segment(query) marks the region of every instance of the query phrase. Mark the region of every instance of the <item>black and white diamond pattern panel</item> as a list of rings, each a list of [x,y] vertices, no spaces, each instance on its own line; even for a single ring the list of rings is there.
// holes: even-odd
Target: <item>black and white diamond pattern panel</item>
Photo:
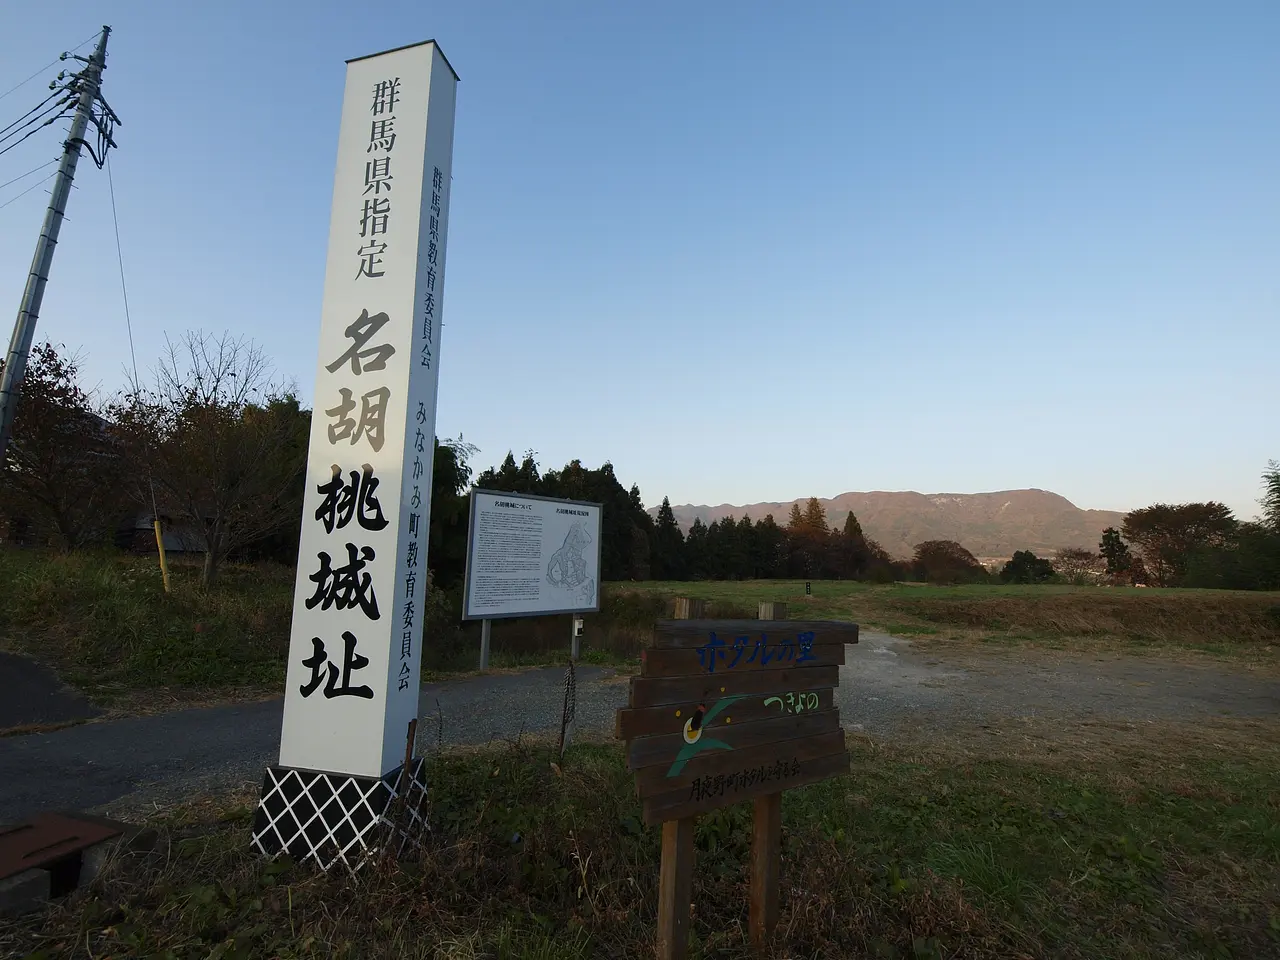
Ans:
[[[394,832],[394,843],[397,855],[403,855],[406,846],[419,844],[424,840],[430,828],[427,820],[428,800],[424,758],[413,758],[410,777],[406,778],[403,801],[397,801],[395,791],[389,809],[384,815],[384,821],[388,823]],[[400,787],[398,770],[394,784],[397,791]]]
[[[369,854],[379,849],[386,836],[383,824],[394,827],[397,853],[425,830],[426,789],[423,759],[415,757],[407,786],[405,804],[395,803],[400,777],[400,768],[379,779],[272,766],[266,770],[262,798],[256,811],[251,845],[254,850],[271,857],[286,851],[297,862],[312,860],[326,871],[340,862],[352,870],[360,869]]]

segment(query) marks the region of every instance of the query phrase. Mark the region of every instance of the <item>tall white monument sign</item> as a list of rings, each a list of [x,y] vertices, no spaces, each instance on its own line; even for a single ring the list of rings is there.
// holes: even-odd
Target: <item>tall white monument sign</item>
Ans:
[[[348,62],[338,145],[297,577],[295,591],[279,766],[269,768],[254,831],[254,845],[270,855],[287,849],[296,859],[314,857],[325,866],[361,852],[399,782],[409,721],[417,717],[445,261],[457,76],[433,40]]]

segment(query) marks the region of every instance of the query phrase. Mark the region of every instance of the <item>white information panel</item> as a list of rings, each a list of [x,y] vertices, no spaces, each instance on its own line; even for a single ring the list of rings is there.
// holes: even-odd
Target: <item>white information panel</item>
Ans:
[[[490,619],[599,610],[602,508],[600,504],[480,490],[472,491],[464,601],[464,619]]]

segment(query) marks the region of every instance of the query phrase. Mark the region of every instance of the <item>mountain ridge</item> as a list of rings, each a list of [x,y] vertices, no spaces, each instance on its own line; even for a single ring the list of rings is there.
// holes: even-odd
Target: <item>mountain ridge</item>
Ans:
[[[1045,555],[1062,548],[1083,547],[1096,550],[1104,528],[1121,525],[1124,513],[1117,511],[1082,509],[1063,496],[1037,487],[967,494],[906,491],[852,491],[819,500],[832,529],[842,529],[849,511],[856,515],[866,536],[879,542],[893,557],[911,557],[915,544],[927,540],[941,539],[957,541],[982,560],[1004,559],[1021,549]],[[697,517],[706,525],[730,515],[740,519],[744,512],[755,523],[771,513],[778,525],[785,525],[793,503],[803,508],[808,497],[789,501],[766,501],[750,504],[684,504],[671,506],[679,526],[686,532]]]

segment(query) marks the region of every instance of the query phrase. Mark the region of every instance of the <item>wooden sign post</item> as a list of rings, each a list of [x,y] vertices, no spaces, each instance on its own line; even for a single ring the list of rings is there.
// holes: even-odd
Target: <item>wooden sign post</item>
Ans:
[[[778,915],[778,885],[780,870],[781,811],[781,790],[754,799],[750,873],[750,893],[748,927],[751,944],[758,950],[763,950],[775,929]],[[761,601],[758,607],[758,619],[765,621],[786,621],[786,603]]]
[[[628,766],[634,773],[646,825],[663,824],[657,943],[659,960],[678,960],[686,955],[693,872],[693,828],[695,815],[751,798],[755,803],[751,865],[750,932],[754,946],[764,948],[777,921],[782,791],[845,773],[849,763],[834,697],[846,643],[857,643],[857,624],[819,621],[754,620],[704,620],[701,601],[677,600],[675,620],[656,622],[652,645],[643,651],[641,675],[631,681],[629,706],[617,712],[617,735],[626,742]]]

